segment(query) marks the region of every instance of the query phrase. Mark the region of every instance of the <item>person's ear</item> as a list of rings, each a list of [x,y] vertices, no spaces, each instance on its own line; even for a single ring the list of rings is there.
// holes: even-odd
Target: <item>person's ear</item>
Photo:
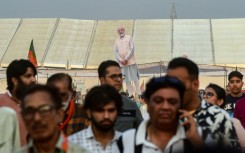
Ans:
[[[104,85],[102,84],[106,84],[106,82],[105,77],[100,77],[99,79],[101,84]]]
[[[225,100],[221,99],[217,101],[217,105],[220,107],[224,102],[224,101]]]
[[[194,80],[192,86],[193,84],[193,89],[198,92],[199,86],[199,81],[196,79]]]
[[[88,118],[91,119],[92,114],[91,116],[91,110],[89,109],[87,109],[86,112]]]
[[[14,86],[17,86],[18,84],[18,79],[14,77],[12,77],[11,80]]]
[[[57,116],[56,114],[56,120],[58,124],[62,122],[64,119],[64,110],[61,108],[56,111]]]

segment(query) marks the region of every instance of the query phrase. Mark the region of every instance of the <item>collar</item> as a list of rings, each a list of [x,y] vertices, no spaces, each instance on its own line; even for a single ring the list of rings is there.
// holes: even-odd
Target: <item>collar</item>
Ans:
[[[72,98],[69,103],[68,109],[67,109],[65,113],[67,117],[66,117],[62,123],[60,123],[59,129],[60,131],[63,130],[68,123],[71,118],[72,118],[75,106],[75,104]]]
[[[85,132],[88,134],[85,135],[85,139],[95,139],[95,138],[94,134],[92,130],[92,126],[90,125],[86,130],[85,128]],[[119,132],[115,130],[114,131],[114,136],[112,140],[110,141],[113,142],[119,140],[120,135],[121,137],[121,132]]]
[[[145,120],[147,121],[144,121],[139,125],[136,136],[136,145],[140,145],[143,144],[153,147],[154,147],[156,146],[152,144],[154,143],[147,141],[149,140],[145,140],[147,139],[147,129],[149,122],[149,120]],[[167,148],[177,141],[181,139],[185,139],[186,138],[184,129],[182,125],[181,126],[181,122],[180,120],[177,128],[176,134],[171,138],[166,147]]]
[[[6,92],[8,96],[12,98],[12,95],[8,89]]]
[[[7,90],[6,93],[18,106],[19,107],[20,107],[20,103],[21,104],[19,100],[13,97],[13,96],[9,90]]]
[[[62,150],[64,151],[65,149],[67,152],[68,146],[68,142],[67,139],[63,133],[59,134],[59,137],[57,142],[55,146],[55,149]],[[29,151],[30,149],[31,153],[36,153],[38,152],[37,149],[34,144],[32,139],[31,138],[28,144],[27,145]],[[66,147],[67,147],[67,148],[63,148]],[[66,144],[67,146],[65,146]]]

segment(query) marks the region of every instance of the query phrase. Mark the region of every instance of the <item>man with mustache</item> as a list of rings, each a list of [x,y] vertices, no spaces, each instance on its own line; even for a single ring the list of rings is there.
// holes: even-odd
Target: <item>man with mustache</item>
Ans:
[[[226,100],[224,108],[230,115],[232,118],[234,115],[234,111],[236,104],[236,102],[240,99],[245,97],[245,95],[242,91],[243,83],[243,76],[240,72],[236,71],[232,71],[228,76],[229,83],[228,84],[230,88],[230,95],[229,93],[226,97]]]
[[[28,144],[18,151],[18,153],[88,153],[89,151],[76,145],[69,142],[67,138],[63,133],[58,130],[58,124],[62,121],[64,116],[64,112],[62,108],[62,101],[60,96],[55,87],[44,85],[38,85],[38,84],[29,88],[25,93],[22,100],[22,115],[26,125],[28,131],[30,135],[30,139]]]
[[[58,90],[62,99],[63,108],[65,112],[65,116],[63,121],[60,123],[59,130],[61,130],[68,136],[81,130],[87,128],[90,122],[89,121],[86,116],[86,114],[81,104],[75,103],[75,98],[73,94],[72,83],[72,79],[70,75],[69,74],[61,73],[56,73],[49,77],[47,81],[47,84],[56,87]]]
[[[93,124],[86,129],[76,133],[70,136],[68,139],[88,149],[94,153],[113,153],[112,149],[116,144],[116,142],[120,136],[120,132],[114,131],[114,125],[116,121],[119,112],[121,111],[122,105],[121,95],[110,85],[103,85],[99,86],[94,86],[87,94],[85,98],[84,108],[87,112],[90,119]]]
[[[198,132],[197,124],[193,117],[184,110],[180,110],[182,106],[185,88],[182,82],[175,78],[166,76],[168,77],[159,77],[150,79],[146,86],[145,95],[146,102],[148,105],[147,109],[149,113],[150,118],[147,120],[142,122],[137,130],[133,129],[127,131],[122,134],[117,143],[117,148],[116,146],[112,153],[159,153],[188,153],[197,152],[202,149],[204,143],[203,142],[201,137]],[[179,119],[183,119],[186,118],[182,123]]]
[[[35,66],[29,61],[24,59],[19,59],[21,60],[15,60],[10,63],[6,71],[7,79],[7,92],[4,94],[0,95],[0,107],[4,106],[12,108],[16,113],[18,117],[19,126],[20,130],[20,141],[22,146],[26,144],[27,136],[27,131],[20,113],[21,111],[20,104],[21,106],[21,100],[20,100],[24,90],[28,88],[36,83],[36,79],[35,77],[37,73]]]

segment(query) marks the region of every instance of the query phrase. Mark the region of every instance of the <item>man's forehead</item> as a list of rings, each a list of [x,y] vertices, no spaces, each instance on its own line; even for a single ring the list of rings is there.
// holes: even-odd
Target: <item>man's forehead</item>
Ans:
[[[34,70],[30,67],[29,66],[26,70],[26,72],[22,75],[33,74],[34,74]]]
[[[32,93],[28,95],[24,98],[24,102],[26,107],[29,106],[33,106],[37,107],[44,104],[52,104],[52,101],[49,93],[42,91],[39,91]]]
[[[121,72],[120,68],[116,66],[110,66],[106,69],[106,73],[109,74],[120,74]]]
[[[179,94],[178,90],[172,87],[169,87],[165,88],[161,88],[157,90],[153,93],[151,97],[154,96],[159,96],[169,98],[177,98],[175,97],[179,98]]]
[[[233,77],[228,81],[242,80],[238,77],[234,76],[235,77]]]
[[[68,88],[69,84],[68,80],[64,79],[60,79],[62,80],[56,80],[51,83],[53,85],[57,88],[61,89],[66,88]]]
[[[119,31],[120,30],[125,30],[125,28],[124,27],[120,27],[116,29]]]

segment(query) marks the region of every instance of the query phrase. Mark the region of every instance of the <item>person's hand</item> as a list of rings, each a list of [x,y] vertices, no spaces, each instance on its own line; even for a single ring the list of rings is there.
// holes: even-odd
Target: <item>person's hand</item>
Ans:
[[[123,64],[121,65],[126,65],[128,61],[125,59],[123,59],[121,63]]]
[[[180,118],[183,121],[182,125],[183,125],[185,129],[185,133],[187,138],[191,143],[193,145],[194,149],[200,149],[204,147],[204,142],[201,136],[199,135],[198,130],[197,123],[191,113],[190,115],[188,112],[189,111],[183,110],[180,109],[179,112],[181,113]]]

